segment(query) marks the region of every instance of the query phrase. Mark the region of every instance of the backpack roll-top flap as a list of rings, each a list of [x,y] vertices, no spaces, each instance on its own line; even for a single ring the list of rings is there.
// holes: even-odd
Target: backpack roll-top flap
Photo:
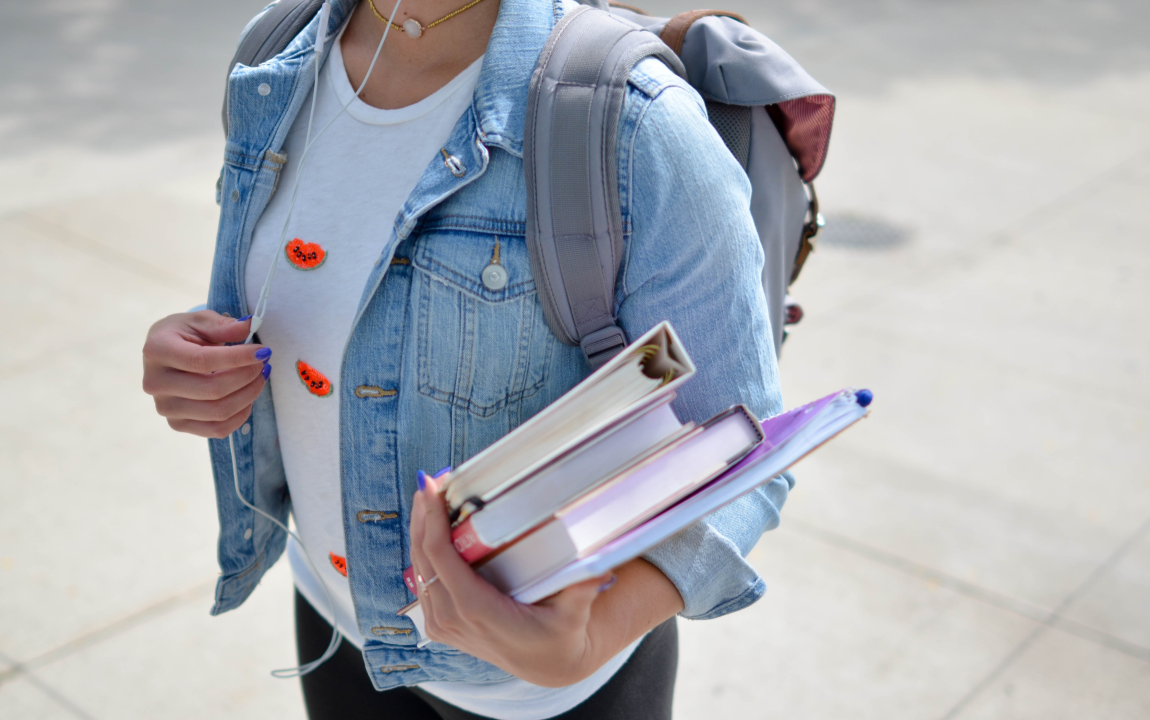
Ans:
[[[721,11],[692,11],[670,18],[647,16],[627,7],[613,4],[611,12],[637,24],[658,35],[678,53],[686,69],[688,81],[707,101],[741,107],[765,106],[796,163],[804,181],[810,182],[820,173],[826,158],[835,110],[835,97],[803,69],[797,61],[771,40],[745,23],[738,14]]]
[[[803,179],[809,183],[821,171],[828,149],[835,108],[835,97],[811,76],[786,52],[763,34],[730,17],[706,16],[695,21],[685,33],[680,56],[686,68],[688,81],[708,100],[739,106],[767,106],[774,122],[800,168]]]

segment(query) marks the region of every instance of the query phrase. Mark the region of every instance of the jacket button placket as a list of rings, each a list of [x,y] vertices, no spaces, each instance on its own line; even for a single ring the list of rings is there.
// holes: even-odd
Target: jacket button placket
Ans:
[[[406,300],[412,270],[410,265],[391,265],[349,338],[342,374],[342,398],[344,422],[353,427],[372,428],[370,433],[341,436],[341,458],[345,512],[350,516],[346,535],[349,556],[361,564],[348,569],[353,598],[378,596],[378,578],[395,578],[393,595],[387,603],[356,607],[357,618],[385,643],[403,645],[412,631],[399,626],[395,612],[410,601],[401,577],[404,569],[403,534],[407,524],[401,500],[402,482],[395,443],[401,383]],[[393,672],[409,669],[389,664]]]

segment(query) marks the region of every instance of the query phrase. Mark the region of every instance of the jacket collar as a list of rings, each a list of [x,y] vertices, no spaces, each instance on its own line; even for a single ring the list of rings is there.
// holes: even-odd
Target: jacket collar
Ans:
[[[502,0],[500,11],[491,38],[475,92],[475,108],[481,137],[486,144],[498,146],[522,158],[529,84],[539,57],[554,27],[565,11],[562,0]]]

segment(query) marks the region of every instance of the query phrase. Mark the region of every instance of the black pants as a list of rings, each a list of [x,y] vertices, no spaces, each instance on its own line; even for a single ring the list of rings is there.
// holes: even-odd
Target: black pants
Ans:
[[[362,653],[345,638],[336,654],[318,669],[302,678],[302,687],[309,720],[482,720],[481,716],[460,709],[416,688],[398,688],[382,692],[375,690],[365,669]],[[554,720],[670,720],[672,713],[672,698],[677,669],[678,649],[677,629],[673,618],[655,629],[642,641],[627,663],[601,688],[583,703],[558,716]],[[297,647],[300,664],[321,656],[330,641],[332,628],[297,591],[295,597]]]

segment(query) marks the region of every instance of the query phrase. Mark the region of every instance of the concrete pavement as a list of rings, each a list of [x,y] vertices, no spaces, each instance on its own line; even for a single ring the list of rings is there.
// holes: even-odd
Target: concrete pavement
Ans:
[[[1150,363],[1150,250],[1150,53],[1143,34],[1150,12],[1139,2],[824,2],[768,6],[743,0],[726,3],[779,41],[840,97],[830,160],[817,186],[832,223],[794,291],[808,313],[785,347],[782,369],[787,400],[796,403],[848,384],[867,385],[877,393],[872,418],[802,464],[782,527],[766,536],[751,556],[771,588],[760,604],[717,621],[683,623],[677,718],[1144,718],[1150,716]],[[236,33],[260,2],[0,2],[0,56],[13,71],[0,80],[0,295],[8,310],[0,324],[0,674],[0,718],[303,718],[298,685],[266,674],[293,663],[289,572],[281,562],[245,607],[216,619],[207,615],[214,575],[215,512],[203,442],[171,433],[139,389],[139,348],[151,321],[202,302],[213,243],[222,73]],[[851,233],[861,219],[901,240],[865,250]],[[649,2],[648,9],[672,13],[688,4]]]

